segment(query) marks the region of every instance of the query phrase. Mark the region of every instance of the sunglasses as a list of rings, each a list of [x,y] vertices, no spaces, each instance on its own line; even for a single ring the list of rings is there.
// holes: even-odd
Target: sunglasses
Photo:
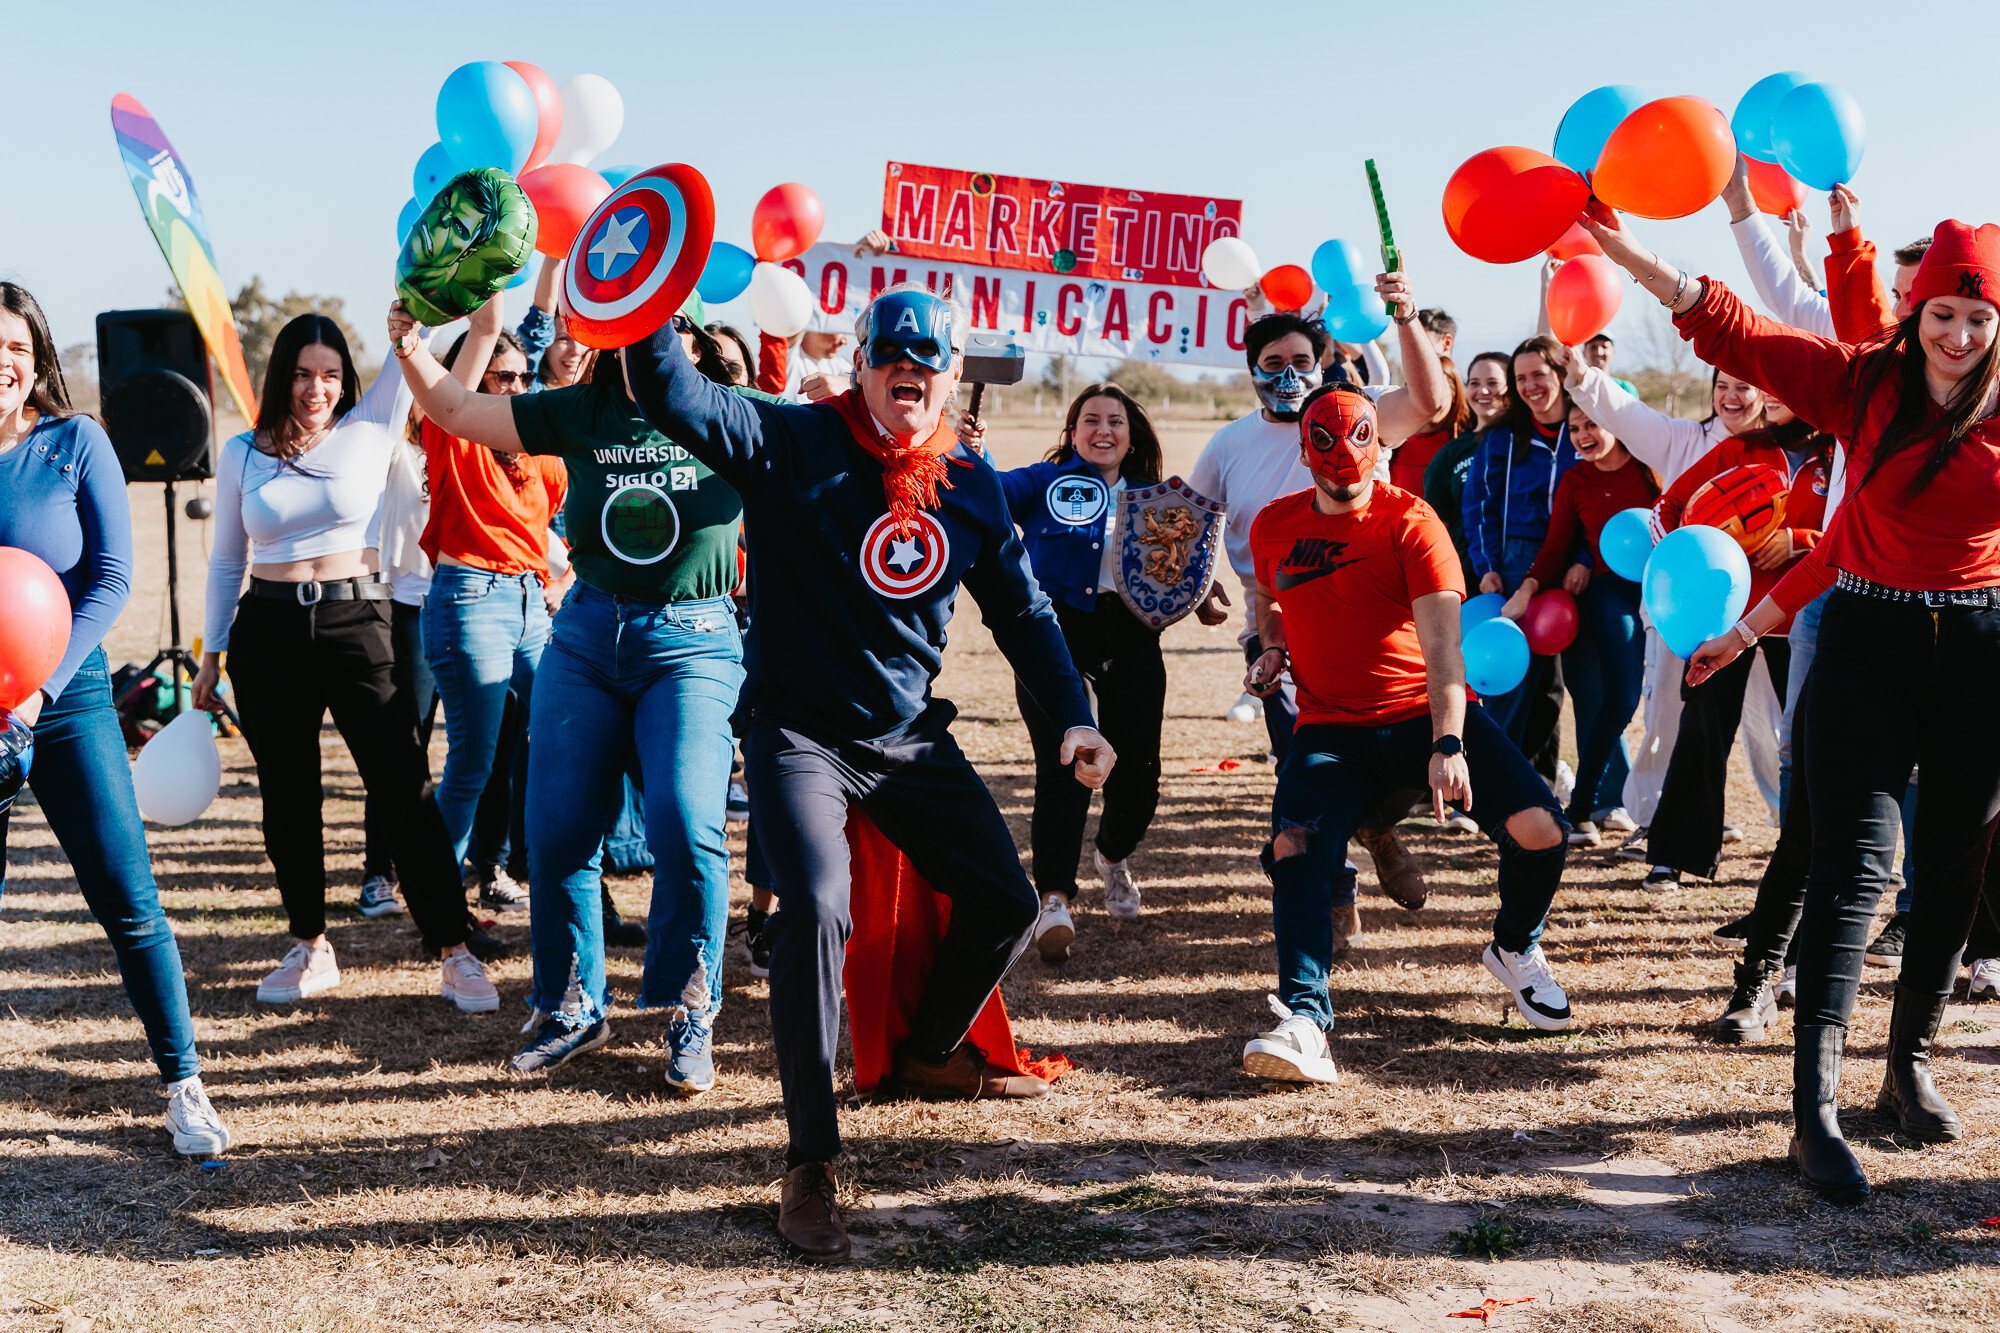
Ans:
[[[518,372],[488,371],[484,377],[503,389],[517,384],[525,390],[533,381],[533,373],[525,371]]]

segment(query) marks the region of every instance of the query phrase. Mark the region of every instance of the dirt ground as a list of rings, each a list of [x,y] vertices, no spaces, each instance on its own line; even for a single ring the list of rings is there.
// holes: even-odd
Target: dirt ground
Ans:
[[[2000,1210],[2000,1016],[1971,1006],[1949,1012],[1938,1075],[1970,1126],[1963,1143],[1917,1150],[1873,1113],[1892,975],[1871,967],[1846,1078],[1847,1127],[1878,1191],[1868,1206],[1842,1211],[1811,1201],[1783,1166],[1789,1086],[1789,1023],[1765,1046],[1721,1048],[1705,1038],[1727,988],[1730,957],[1708,932],[1746,907],[1772,834],[1738,765],[1731,812],[1749,833],[1712,882],[1657,896],[1636,887],[1642,869],[1600,853],[1573,855],[1546,944],[1584,1022],[1560,1037],[1503,1021],[1506,1000],[1477,962],[1494,903],[1491,849],[1423,822],[1404,826],[1434,885],[1419,914],[1365,895],[1366,936],[1336,975],[1338,1085],[1290,1090],[1245,1077],[1236,1062],[1273,986],[1268,893],[1252,859],[1272,792],[1261,726],[1223,721],[1243,670],[1233,632],[1186,622],[1170,631],[1164,801],[1135,865],[1147,897],[1140,921],[1115,927],[1087,887],[1073,959],[1058,968],[1027,957],[1004,984],[1022,1044],[1071,1056],[1078,1069],[1037,1105],[858,1105],[846,1113],[842,1188],[857,1246],[853,1267],[816,1271],[787,1261],[770,1227],[784,1143],[762,983],[731,962],[712,1093],[681,1101],[662,1084],[664,1019],[621,1009],[611,1047],[542,1079],[505,1074],[529,978],[525,959],[499,963],[500,1014],[462,1017],[440,998],[405,917],[366,922],[352,911],[360,854],[358,784],[332,731],[325,740],[341,988],[298,1007],[257,1007],[251,991],[286,946],[246,750],[227,741],[223,796],[195,826],[150,831],[155,864],[184,952],[209,1087],[238,1144],[213,1168],[175,1158],[161,1130],[155,1078],[110,959],[37,810],[17,817],[0,930],[0,1326],[50,1330],[515,1328],[764,1330],[1445,1329],[1492,1297],[1494,1326],[1528,1332],[1974,1329],[1994,1322]],[[1025,846],[1032,777],[1006,668],[966,604],[940,689],[963,709],[958,730]],[[113,662],[144,658],[160,637],[164,567],[159,488],[132,488],[144,557],[137,596],[111,640]],[[187,626],[198,626],[203,525],[183,524]],[[995,454],[1009,464],[1040,452],[1051,426],[1002,431]],[[1209,427],[1169,429],[1169,464],[1185,469]],[[642,916],[650,882],[614,882],[623,910]],[[633,995],[639,958],[613,954],[614,989]]]

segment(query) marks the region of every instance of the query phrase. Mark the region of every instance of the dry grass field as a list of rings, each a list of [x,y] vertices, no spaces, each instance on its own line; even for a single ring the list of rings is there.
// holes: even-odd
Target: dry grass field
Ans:
[[[757,1329],[762,1330],[1457,1329],[1484,1299],[1534,1298],[1493,1312],[1492,1326],[1530,1333],[1979,1329],[2000,1318],[2000,1148],[2000,1012],[1950,1010],[1939,1079],[1967,1116],[1967,1141],[1917,1151],[1868,1110],[1879,1074],[1890,972],[1870,969],[1845,1089],[1849,1128],[1878,1193],[1856,1211],[1813,1203],[1782,1165],[1790,1081],[1788,1023],[1768,1046],[1720,1048],[1705,1038],[1727,986],[1730,957],[1708,932],[1746,906],[1771,836],[1738,767],[1731,809],[1750,832],[1713,882],[1661,897],[1638,890],[1639,869],[1600,853],[1574,855],[1547,941],[1583,1026],[1555,1038],[1503,1021],[1504,1000],[1477,961],[1494,901],[1491,851],[1422,823],[1405,826],[1435,888],[1420,914],[1364,895],[1367,934],[1336,976],[1338,1086],[1276,1089],[1239,1072],[1241,1042],[1265,1024],[1273,971],[1267,888],[1253,864],[1273,785],[1260,726],[1222,721],[1242,673],[1233,635],[1186,621],[1166,641],[1172,675],[1161,817],[1134,862],[1147,892],[1143,919],[1115,929],[1087,889],[1074,958],[1057,968],[1028,956],[1004,985],[1022,1043],[1076,1061],[1050,1098],[1034,1105],[854,1105],[841,1184],[857,1248],[853,1267],[814,1271],[786,1260],[770,1227],[784,1141],[762,984],[731,962],[714,1091],[692,1102],[667,1095],[660,1015],[620,1010],[611,1047],[542,1079],[505,1074],[529,974],[523,959],[497,965],[503,1012],[463,1017],[440,999],[405,918],[365,921],[351,910],[359,864],[360,790],[333,731],[325,734],[341,989],[289,1009],[254,1005],[253,984],[285,947],[246,750],[228,741],[223,797],[195,826],[151,831],[155,865],[185,954],[209,1086],[238,1143],[216,1168],[176,1159],[160,1130],[155,1078],[102,939],[35,809],[16,819],[0,942],[0,1326],[34,1329]],[[967,604],[940,689],[963,708],[959,731],[1025,845],[1032,776],[1007,672]],[[133,488],[143,542],[141,589],[113,642],[113,662],[144,657],[156,641],[162,580],[158,488]],[[1169,462],[1185,468],[1208,430],[1176,424]],[[999,460],[1025,462],[1047,435],[1003,432]],[[199,605],[199,531],[187,533],[189,625]],[[624,911],[643,914],[648,882],[613,884]],[[613,957],[614,989],[634,993],[637,955]]]

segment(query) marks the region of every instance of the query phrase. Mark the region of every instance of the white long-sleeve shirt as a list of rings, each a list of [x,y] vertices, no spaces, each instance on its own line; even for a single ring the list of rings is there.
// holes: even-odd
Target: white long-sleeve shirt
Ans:
[[[1828,298],[1805,282],[1793,262],[1786,245],[1775,234],[1764,214],[1754,212],[1750,217],[1730,224],[1757,296],[1775,318],[1791,326],[1829,339],[1836,336]]]
[[[1570,397],[1592,421],[1611,432],[1634,457],[1660,474],[1663,486],[1672,484],[1684,471],[1728,435],[1718,416],[1704,423],[1671,416],[1652,407],[1626,391],[1601,369],[1586,368],[1581,383],[1570,388]]]

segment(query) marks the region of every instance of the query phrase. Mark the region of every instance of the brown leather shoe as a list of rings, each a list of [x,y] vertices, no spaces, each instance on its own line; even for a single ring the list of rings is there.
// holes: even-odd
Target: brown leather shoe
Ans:
[[[837,1209],[833,1171],[829,1163],[809,1162],[787,1171],[783,1180],[777,1227],[780,1236],[798,1256],[810,1262],[831,1263],[845,1262],[851,1257],[851,1242]]]
[[[904,1093],[928,1100],[972,1100],[982,1098],[1029,1099],[1047,1095],[1049,1082],[1030,1075],[1016,1074],[987,1062],[981,1049],[969,1042],[962,1042],[947,1059],[934,1064],[904,1049],[897,1054],[894,1069],[895,1082]]]
[[[1373,860],[1379,886],[1384,893],[1401,906],[1410,910],[1421,909],[1427,901],[1428,889],[1420,870],[1393,828],[1359,828],[1355,835]]]

